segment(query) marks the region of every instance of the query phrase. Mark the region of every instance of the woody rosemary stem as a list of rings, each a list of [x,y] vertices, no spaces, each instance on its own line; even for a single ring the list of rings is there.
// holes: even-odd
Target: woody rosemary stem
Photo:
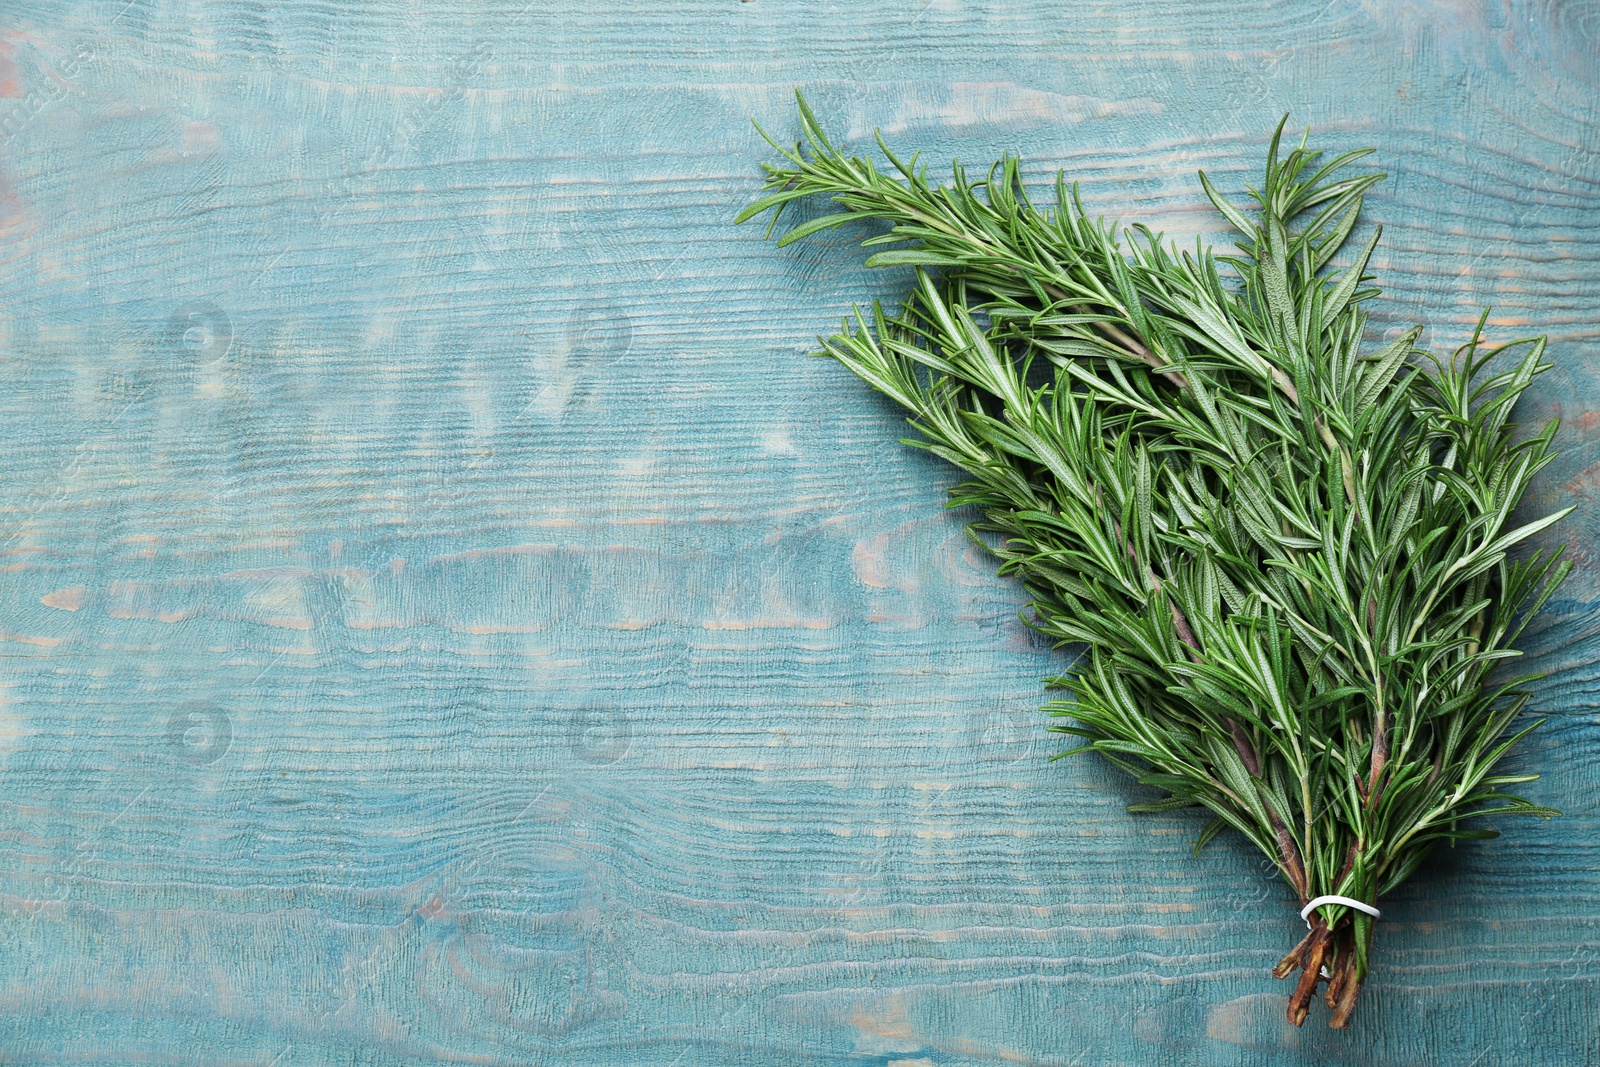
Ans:
[[[1312,919],[1312,930],[1273,970],[1274,975],[1281,978],[1298,971],[1299,977],[1288,1004],[1288,1019],[1296,1026],[1302,1025],[1309,1013],[1319,983],[1327,981],[1324,1003],[1332,1012],[1329,1025],[1337,1030],[1347,1028],[1366,976],[1361,961],[1369,956],[1373,927],[1368,926],[1364,935],[1358,933],[1355,924],[1347,917],[1339,920],[1331,930],[1320,916]],[[1363,936],[1366,943],[1357,947],[1356,939]]]

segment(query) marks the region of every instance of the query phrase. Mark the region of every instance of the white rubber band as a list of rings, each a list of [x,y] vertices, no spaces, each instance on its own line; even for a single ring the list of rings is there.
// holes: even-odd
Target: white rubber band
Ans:
[[[1381,918],[1381,911],[1375,907],[1358,900],[1341,895],[1331,894],[1317,897],[1311,901],[1301,910],[1300,915],[1307,925],[1308,929],[1312,928],[1309,919],[1310,912],[1325,904],[1337,904],[1349,907],[1364,913],[1375,919]]]

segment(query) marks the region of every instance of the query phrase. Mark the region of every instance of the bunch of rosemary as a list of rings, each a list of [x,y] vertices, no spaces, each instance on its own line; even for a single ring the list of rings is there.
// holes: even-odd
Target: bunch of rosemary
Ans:
[[[1497,763],[1537,722],[1513,733],[1531,676],[1500,678],[1494,670],[1571,566],[1554,553],[1508,554],[1567,511],[1511,528],[1511,515],[1535,474],[1551,460],[1555,423],[1520,437],[1508,417],[1526,386],[1545,368],[1543,338],[1485,346],[1481,330],[1447,361],[1415,348],[1419,328],[1374,351],[1363,351],[1373,235],[1341,270],[1329,266],[1347,242],[1376,173],[1344,176],[1360,150],[1323,162],[1304,142],[1280,155],[1281,122],[1250,214],[1226,200],[1201,173],[1203,191],[1237,232],[1237,255],[1178,251],[1142,225],[1119,229],[1087,217],[1076,189],[1057,176],[1053,210],[1034,207],[1009,156],[976,181],[955,164],[952,184],[936,186],[877,139],[893,173],[835,149],[801,98],[803,141],[767,170],[766,192],[738,221],[820,194],[840,207],[788,230],[781,245],[854,220],[880,220],[868,265],[915,265],[917,282],[896,313],[856,311],[822,349],[908,411],[922,446],[966,472],[950,503],[979,511],[971,530],[1031,594],[1029,625],[1058,643],[1085,648],[1067,675],[1047,681],[1071,696],[1047,705],[1065,732],[1165,797],[1130,809],[1151,812],[1198,805],[1213,813],[1195,849],[1229,826],[1251,839],[1275,864],[1305,907],[1330,894],[1370,907],[1410,876],[1436,843],[1496,836],[1471,816],[1555,813],[1505,791],[1536,776],[1494,773]],[[1324,901],[1309,910],[1308,932],[1273,971],[1300,974],[1287,1014],[1299,1026],[1322,979],[1334,1027],[1346,1027],[1368,968],[1374,917],[1347,902]]]

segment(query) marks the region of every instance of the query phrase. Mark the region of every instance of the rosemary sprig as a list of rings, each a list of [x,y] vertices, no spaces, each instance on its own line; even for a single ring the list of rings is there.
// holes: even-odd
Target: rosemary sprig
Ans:
[[[1140,224],[1122,229],[1087,217],[1076,187],[1057,175],[1053,208],[1035,207],[1010,156],[972,180],[958,163],[945,186],[877,141],[891,170],[834,148],[802,98],[803,139],[767,169],[766,192],[737,221],[821,195],[840,207],[786,231],[780,245],[856,220],[880,220],[868,265],[916,267],[916,284],[896,312],[856,310],[821,349],[907,410],[921,446],[966,472],[950,503],[978,510],[970,533],[1028,588],[1034,629],[1084,653],[1050,685],[1071,695],[1048,704],[1056,731],[1082,740],[1062,755],[1093,750],[1164,797],[1132,811],[1200,806],[1213,813],[1195,848],[1231,826],[1272,859],[1303,904],[1330,893],[1373,904],[1413,874],[1435,844],[1497,836],[1475,816],[1554,813],[1506,791],[1537,776],[1494,773],[1506,753],[1538,723],[1519,725],[1533,675],[1503,678],[1493,673],[1570,568],[1557,552],[1510,553],[1572,509],[1513,527],[1511,516],[1533,477],[1551,460],[1556,423],[1519,437],[1509,415],[1545,362],[1543,337],[1485,345],[1482,318],[1468,343],[1445,360],[1414,347],[1420,327],[1372,352],[1363,344],[1375,232],[1342,268],[1333,268],[1380,173],[1346,174],[1367,149],[1325,161],[1302,141],[1284,153],[1280,123],[1249,213],[1225,199],[1202,173],[1205,194],[1238,233],[1236,256],[1176,249]],[[1346,1027],[1368,969],[1373,919],[1336,902],[1313,912],[1310,930],[1273,972],[1300,975],[1287,1012],[1300,1025],[1323,978],[1333,1027]]]

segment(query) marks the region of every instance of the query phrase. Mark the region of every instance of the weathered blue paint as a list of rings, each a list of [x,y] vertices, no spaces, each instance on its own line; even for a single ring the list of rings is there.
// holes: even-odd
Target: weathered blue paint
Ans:
[[[36,2],[7,5],[0,65],[0,443],[0,538],[0,1061],[8,1063],[501,1064],[1600,1064],[1600,670],[1599,508],[1600,12],[1592,2],[984,3],[486,3]],[[1089,760],[1046,765],[1036,680],[1059,664],[1013,621],[1019,594],[967,548],[941,499],[950,472],[895,445],[895,416],[838,368],[802,356],[852,301],[896,293],[904,278],[866,272],[847,232],[781,251],[729,223],[770,156],[747,120],[792,137],[796,85],[833,129],[982,163],[1012,148],[1038,177],[1065,166],[1093,206],[1189,236],[1218,229],[1191,177],[1199,165],[1236,190],[1259,170],[1265,134],[1285,109],[1329,146],[1378,145],[1382,332],[1420,318],[1436,349],[1459,343],[1486,302],[1496,336],[1548,330],[1557,368],[1534,387],[1528,417],[1562,415],[1564,458],[1542,478],[1539,504],[1579,503],[1565,536],[1580,568],[1536,637],[1543,728],[1521,761],[1547,775],[1528,792],[1568,814],[1447,855],[1386,906],[1375,971],[1352,1034],[1287,1030],[1268,967],[1296,935],[1288,895],[1236,844],[1188,857],[1192,820],[1124,814],[1132,788]]]

